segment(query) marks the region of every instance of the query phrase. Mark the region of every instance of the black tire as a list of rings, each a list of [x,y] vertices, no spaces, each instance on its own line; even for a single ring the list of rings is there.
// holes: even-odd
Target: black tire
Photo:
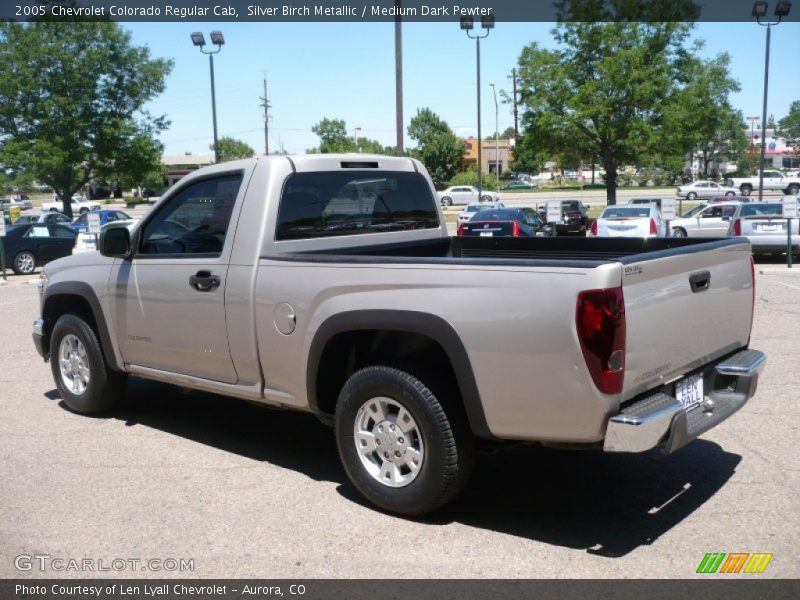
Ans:
[[[488,195],[483,195],[480,200],[483,202],[492,202],[493,200],[492,196]]]
[[[456,405],[449,406],[446,412],[436,395],[420,380],[405,371],[385,366],[374,366],[359,370],[349,378],[340,392],[335,417],[336,438],[340,458],[351,482],[366,499],[386,511],[409,516],[423,515],[451,501],[464,487],[472,471],[474,460],[474,441],[462,410]],[[381,482],[367,470],[360,457],[356,445],[354,430],[359,414],[359,410],[366,402],[379,397],[387,398],[401,405],[411,416],[416,424],[424,449],[422,464],[414,479],[402,487],[391,487]]]
[[[671,229],[671,237],[676,238],[686,238],[687,234],[686,230],[680,227],[676,227]]]
[[[792,184],[787,188],[786,193],[786,194],[790,195],[794,195],[796,196],[800,194],[800,186],[796,184]]]
[[[84,207],[79,210],[79,214],[84,215],[82,214],[87,214],[89,211],[89,209]]]
[[[52,331],[50,342],[50,360],[52,373],[58,389],[64,402],[70,410],[81,414],[94,415],[110,412],[115,406],[124,392],[128,375],[111,370],[106,363],[100,344],[94,331],[84,320],[74,314],[65,314],[58,319]],[[59,353],[61,342],[69,334],[78,339],[84,348],[89,368],[88,382],[82,393],[75,393],[67,387],[67,382],[61,371]]]
[[[746,196],[750,196],[750,193],[751,195],[753,189],[751,185],[742,185],[740,188],[742,195]]]
[[[687,200],[688,200],[692,201],[697,199],[697,194],[693,192],[689,192],[687,195]]]
[[[453,202],[451,198],[449,197],[442,197],[441,202],[442,206],[449,207],[447,206],[452,206]]]
[[[15,274],[20,275],[31,275],[35,270],[37,262],[35,255],[31,252],[26,250],[18,253],[14,258],[12,264],[12,268]]]
[[[726,197],[731,198],[735,196],[736,195],[735,192],[727,192],[725,195]]]
[[[59,212],[57,208],[51,208],[50,207],[49,212],[54,213],[55,213]]]

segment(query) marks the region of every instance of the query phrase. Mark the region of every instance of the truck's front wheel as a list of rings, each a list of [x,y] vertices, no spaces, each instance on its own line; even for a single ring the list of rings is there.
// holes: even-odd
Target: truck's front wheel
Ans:
[[[359,370],[348,379],[339,396],[336,412],[336,437],[340,457],[351,482],[368,500],[385,510],[404,515],[422,515],[444,505],[460,492],[471,473],[474,455],[474,444],[464,418],[455,406],[447,413],[431,389],[411,374],[391,367],[377,366]]]
[[[53,329],[50,341],[50,359],[53,376],[61,396],[68,408],[76,412],[86,414],[99,414],[107,412],[113,408],[124,391],[126,376],[108,368],[95,332],[85,321],[76,315],[66,314],[58,319]]]

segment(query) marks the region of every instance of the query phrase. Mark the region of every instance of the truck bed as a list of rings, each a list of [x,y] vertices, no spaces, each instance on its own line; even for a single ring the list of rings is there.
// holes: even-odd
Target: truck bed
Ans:
[[[426,264],[507,264],[512,265],[590,268],[615,262],[627,264],[741,244],[743,240],[732,238],[586,238],[582,237],[526,238],[509,238],[451,237],[431,241],[396,244],[379,244],[321,251],[290,253],[261,258],[318,262],[394,263],[407,262]]]

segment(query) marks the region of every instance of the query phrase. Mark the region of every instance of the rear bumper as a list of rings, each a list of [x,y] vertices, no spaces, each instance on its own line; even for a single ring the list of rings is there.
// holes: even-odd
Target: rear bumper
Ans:
[[[756,392],[758,377],[766,361],[766,355],[756,350],[743,350],[702,369],[705,390],[704,401],[686,411],[674,395],[669,385],[660,391],[638,399],[609,420],[604,443],[604,452],[642,452],[655,449],[663,456],[672,453],[723,421],[741,408]]]
[[[34,345],[38,353],[44,360],[48,360],[48,353],[44,346],[44,331],[45,323],[43,319],[37,318],[34,322],[32,336]]]

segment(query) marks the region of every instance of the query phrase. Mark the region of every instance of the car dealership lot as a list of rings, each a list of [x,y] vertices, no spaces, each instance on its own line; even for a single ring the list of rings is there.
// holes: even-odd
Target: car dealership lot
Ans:
[[[263,409],[238,401],[134,379],[117,414],[108,418],[83,418],[62,408],[47,365],[36,356],[29,333],[37,310],[37,287],[27,283],[36,277],[12,277],[0,290],[3,342],[0,346],[0,449],[0,577],[93,576],[97,572],[20,571],[14,566],[16,556],[34,554],[109,562],[116,558],[193,559],[192,573],[120,571],[126,576],[269,577],[692,577],[706,552],[767,552],[775,555],[762,577],[800,577],[795,537],[800,525],[796,496],[800,483],[800,461],[797,457],[800,392],[796,383],[800,329],[800,268],[788,274],[778,258],[760,262],[752,345],[770,356],[756,396],[740,413],[664,461],[647,457],[576,453],[524,446],[480,458],[475,478],[459,500],[425,520],[413,521],[385,515],[362,504],[337,461],[333,432],[308,415]]]

